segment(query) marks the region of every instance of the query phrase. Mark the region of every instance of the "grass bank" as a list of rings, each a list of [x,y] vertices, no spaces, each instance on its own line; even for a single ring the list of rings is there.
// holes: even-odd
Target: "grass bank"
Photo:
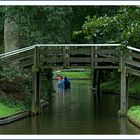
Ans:
[[[58,75],[62,75],[63,77],[66,76],[71,79],[76,79],[74,78],[79,79],[89,79],[91,74],[91,71],[89,70],[86,70],[82,71],[55,71],[54,74],[54,78]]]
[[[130,121],[138,127],[140,128],[140,106],[132,106],[128,111],[127,115]]]
[[[1,103],[0,104],[0,118],[3,117],[13,114],[17,113],[18,112],[22,110],[20,108],[15,106],[16,107],[10,107]]]
[[[117,80],[108,81],[110,82],[105,82],[101,84],[101,89],[104,91],[113,91],[119,93],[120,93],[120,79],[115,79]],[[129,86],[129,94],[133,96],[139,96],[140,94],[139,95],[140,91],[140,80],[137,78],[132,78],[134,79],[130,79]]]
[[[127,113],[127,116],[130,121],[138,127],[140,128],[140,106],[138,105],[139,106],[134,106],[130,107],[130,108]],[[140,81],[137,77],[133,77],[133,79],[130,79],[129,86],[129,95],[132,97],[140,97]],[[111,82],[106,82],[101,84],[101,89],[104,91],[109,91],[113,92],[120,93],[120,81],[121,80],[117,79]]]

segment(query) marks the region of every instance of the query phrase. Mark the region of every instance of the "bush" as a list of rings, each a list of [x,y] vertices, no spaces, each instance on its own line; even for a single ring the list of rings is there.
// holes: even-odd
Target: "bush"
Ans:
[[[4,62],[1,62],[0,73],[0,94],[1,98],[0,99],[3,103],[11,105],[21,106],[21,108],[29,108],[31,105],[32,94],[32,90],[31,88],[32,86],[31,75],[28,70],[24,70],[17,65],[19,64],[10,64],[10,65]]]

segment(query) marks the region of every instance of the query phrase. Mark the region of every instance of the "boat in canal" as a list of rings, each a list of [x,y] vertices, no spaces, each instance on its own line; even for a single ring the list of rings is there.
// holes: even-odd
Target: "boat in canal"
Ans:
[[[64,89],[70,88],[71,83],[70,82],[65,75],[65,78],[60,78],[57,83],[57,86],[61,88],[66,88]]]

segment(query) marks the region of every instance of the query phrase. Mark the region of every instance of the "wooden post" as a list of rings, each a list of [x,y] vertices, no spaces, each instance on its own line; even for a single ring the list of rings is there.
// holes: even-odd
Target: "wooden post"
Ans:
[[[127,118],[125,117],[121,117],[119,121],[120,121],[120,134],[127,134]]]
[[[101,71],[99,70],[97,70],[97,81],[96,79],[97,83],[97,88],[96,86],[97,92],[97,97],[99,101],[100,99],[100,77]]]
[[[94,69],[94,73],[93,82],[93,90],[95,94],[96,94],[98,99],[100,98],[100,70],[98,69]],[[97,47],[93,48],[95,49],[92,49],[93,52],[91,52],[91,60],[94,61],[90,63],[93,64],[93,68],[97,66],[99,64],[93,60],[99,56],[94,52],[97,50]]]
[[[94,66],[94,53],[95,49],[93,45],[91,48],[91,67],[93,70]]]
[[[64,47],[63,48],[63,67],[65,68],[69,68],[70,66],[69,60],[70,56],[69,57],[68,48],[69,50],[68,46]]]
[[[96,90],[97,80],[96,82],[97,78],[97,70],[95,69],[94,68],[93,75],[92,87],[92,91],[95,95],[97,91],[96,92],[97,88]]]
[[[128,77],[125,64],[124,63],[122,59],[121,60],[121,93],[120,108],[120,116],[126,116],[127,115],[128,101]]]
[[[40,77],[41,75],[39,67],[39,58],[38,51],[38,47],[35,47],[34,50],[34,64],[32,69],[33,73],[33,92],[32,107],[32,114],[36,114],[41,113],[41,109],[40,96],[40,83],[41,85]]]

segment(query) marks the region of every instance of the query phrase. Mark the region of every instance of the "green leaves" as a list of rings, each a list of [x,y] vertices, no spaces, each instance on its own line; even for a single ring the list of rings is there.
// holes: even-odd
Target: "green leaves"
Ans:
[[[86,20],[83,25],[80,31],[75,32],[73,33],[74,37],[78,35],[78,33],[84,35],[87,40],[91,39],[92,37],[96,38],[97,42],[104,42],[102,43],[109,42],[113,42],[126,43],[127,41],[127,45],[131,45],[135,47],[139,47],[140,45],[140,37],[139,39],[140,33],[140,18],[139,20],[140,14],[140,8],[138,7],[132,6],[134,7],[128,6],[126,7],[121,7],[118,11],[114,16],[102,16],[98,17],[94,16],[92,18],[89,16],[86,17]]]

